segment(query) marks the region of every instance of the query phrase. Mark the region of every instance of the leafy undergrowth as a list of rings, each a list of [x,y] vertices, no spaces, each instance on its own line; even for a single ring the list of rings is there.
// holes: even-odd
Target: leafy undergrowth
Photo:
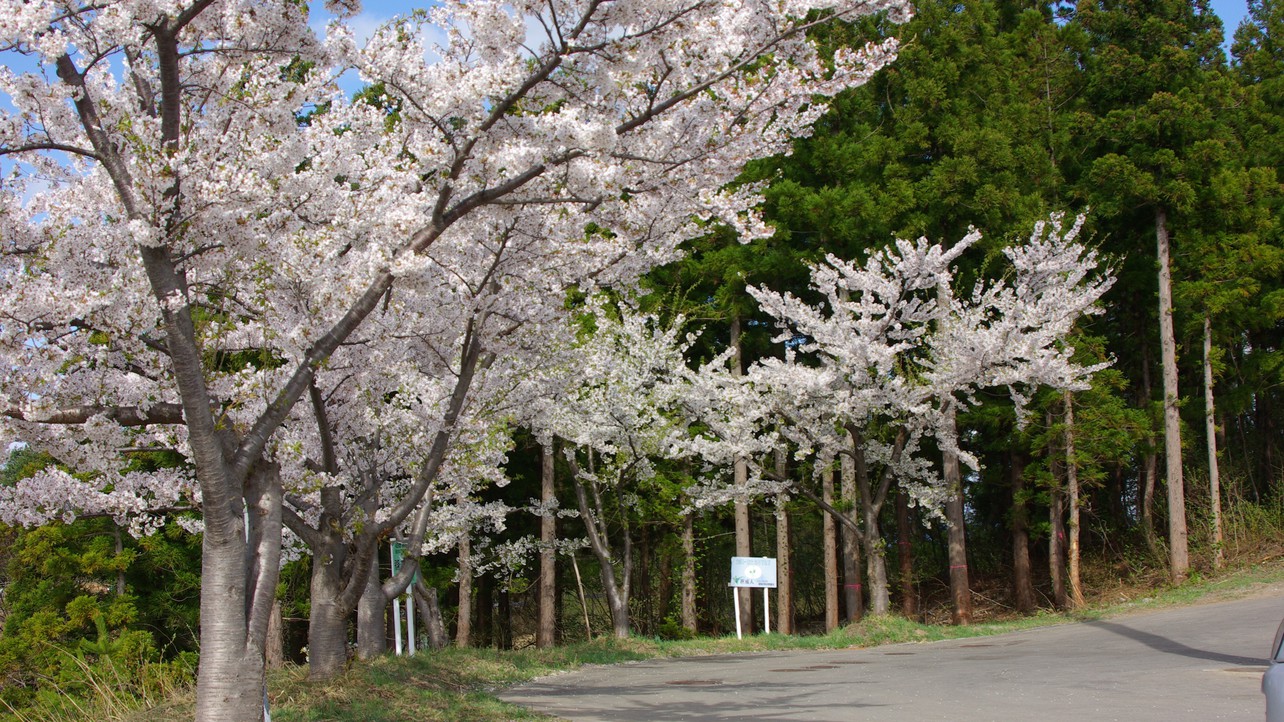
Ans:
[[[919,623],[899,617],[874,617],[824,635],[791,638],[779,634],[669,641],[635,637],[624,640],[606,639],[547,650],[446,649],[406,658],[384,658],[368,663],[356,662],[343,676],[324,682],[308,681],[305,668],[293,668],[274,673],[269,680],[274,722],[389,722],[398,720],[498,722],[504,720],[547,720],[554,719],[499,701],[493,692],[542,676],[591,664],[613,664],[664,657],[744,653],[790,649],[833,649],[992,635],[1034,627],[1087,620],[1163,607],[1228,600],[1253,595],[1284,581],[1284,564],[1277,559],[1231,572],[1213,580],[1196,577],[1182,585],[1158,590],[1146,586],[1139,597],[1129,598],[1119,588],[1095,599],[1082,609],[1066,613],[1042,612],[1033,616],[975,624],[964,627]],[[193,715],[191,694],[125,718],[129,722],[187,720]]]

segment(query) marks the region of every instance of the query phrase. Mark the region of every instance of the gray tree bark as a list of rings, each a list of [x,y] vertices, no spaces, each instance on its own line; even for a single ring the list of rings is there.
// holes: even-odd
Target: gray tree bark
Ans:
[[[1057,454],[1055,441],[1049,439],[1047,450],[1051,475],[1051,486],[1049,490],[1049,570],[1054,604],[1059,608],[1067,608],[1068,602],[1065,578],[1066,556],[1065,547],[1066,538],[1064,516],[1064,493],[1061,486],[1062,464]],[[1053,412],[1047,411],[1046,423],[1050,427],[1054,424]]]
[[[455,643],[457,647],[465,648],[472,645],[473,585],[473,576],[470,552],[471,548],[469,536],[465,535],[458,541],[458,569],[459,585],[458,590],[459,598],[457,612]]]
[[[858,495],[856,479],[855,448],[854,443],[840,459],[840,490],[845,515],[850,523],[844,524],[840,530],[842,546],[841,555],[843,574],[843,600],[844,622],[849,624],[861,621],[864,615],[863,580],[860,560],[862,536],[855,527],[859,524]]]
[[[1159,206],[1155,211],[1159,288],[1159,314],[1164,396],[1164,431],[1168,497],[1169,549],[1170,576],[1174,584],[1185,580],[1189,572],[1188,536],[1185,512],[1184,486],[1180,429],[1178,378],[1175,335],[1173,325],[1170,249],[1166,210]]]
[[[1032,566],[1029,545],[1029,530],[1030,524],[1028,502],[1025,491],[1025,456],[1020,452],[1011,452],[1010,457],[1009,475],[1012,493],[1012,510],[1013,578],[1015,606],[1019,612],[1027,614],[1034,612],[1037,607],[1037,599],[1032,577]]]
[[[387,653],[387,612],[388,602],[382,591],[381,575],[378,563],[371,563],[368,570],[366,584],[358,603],[357,616],[357,654],[360,659],[367,660],[373,659]]]
[[[282,669],[285,665],[283,616],[280,600],[274,600],[269,621],[265,653],[266,665],[268,669]]]
[[[971,624],[972,608],[966,550],[964,507],[964,496],[959,459],[956,453],[946,451],[943,455],[943,474],[948,494],[946,506],[946,513],[948,524],[948,552],[950,585],[953,604],[953,623],[957,625]],[[948,424],[955,425],[955,412],[952,406],[948,413]],[[953,436],[957,437],[957,429],[953,428]]]
[[[792,549],[790,521],[786,498],[778,497],[776,501],[777,593],[777,632],[787,635],[794,633],[794,617],[793,580],[791,563]],[[781,478],[786,478],[788,472],[786,450],[782,447],[777,449],[775,457],[776,474]]]
[[[614,567],[615,563],[605,519],[605,509],[598,484],[590,478],[586,485],[573,454],[568,452],[567,457],[571,464],[573,481],[579,510],[588,536],[591,550],[599,563],[601,579],[612,620],[613,632],[617,639],[627,639],[631,631],[629,604],[632,570],[632,541],[626,518],[624,519],[623,546],[620,556],[621,573],[618,582]],[[591,503],[588,493],[591,489],[592,493]]]
[[[414,583],[414,596],[419,608],[423,626],[427,634],[430,649],[439,650],[444,648],[450,643],[446,630],[439,603],[438,590],[433,587],[427,587],[421,578]]]
[[[683,551],[681,614],[683,628],[694,635],[698,633],[697,606],[695,535],[695,521],[694,512],[689,512],[683,516],[682,546]]]
[[[833,515],[822,510],[823,553],[825,592],[825,631],[832,631],[840,626],[838,545],[836,537],[838,532]],[[833,458],[820,460],[824,468],[821,475],[822,491],[822,500],[825,505],[833,506],[834,500],[834,479]]]
[[[556,540],[556,516],[548,515],[540,518],[540,534],[541,540],[539,586],[539,614],[536,639],[537,648],[550,648],[556,644],[556,552],[554,547]],[[548,446],[544,446],[541,455],[541,502],[546,505],[555,500],[554,450]]]
[[[1220,569],[1224,564],[1224,542],[1223,538],[1217,439],[1217,427],[1215,421],[1214,382],[1211,356],[1212,352],[1212,341],[1211,318],[1206,315],[1204,319],[1204,335],[1203,339],[1204,367],[1205,425],[1210,487],[1213,558],[1214,568]]]
[[[1076,459],[1073,397],[1071,391],[1067,390],[1062,393],[1065,409],[1065,442],[1067,490],[1069,510],[1068,572],[1070,592],[1070,603],[1074,609],[1084,606],[1084,600],[1080,572],[1080,508],[1079,499],[1080,493]]]

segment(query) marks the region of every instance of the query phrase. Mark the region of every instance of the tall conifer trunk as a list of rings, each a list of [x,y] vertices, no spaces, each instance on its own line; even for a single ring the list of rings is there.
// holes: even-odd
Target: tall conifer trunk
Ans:
[[[1209,474],[1212,530],[1213,562],[1215,568],[1221,568],[1224,564],[1223,538],[1217,441],[1217,427],[1215,421],[1215,411],[1213,373],[1211,356],[1212,352],[1212,341],[1211,318],[1206,315],[1204,319],[1203,353],[1204,365],[1205,427]]]
[[[458,541],[458,574],[459,578],[457,616],[455,642],[456,647],[466,648],[473,644],[473,575],[471,557],[471,547],[470,538],[465,534]]]
[[[682,546],[683,550],[682,587],[681,616],[683,628],[693,634],[698,633],[697,607],[695,534],[695,517],[694,512],[687,512],[683,517]]]
[[[844,621],[848,624],[860,621],[864,615],[863,585],[860,559],[861,541],[860,535],[847,525],[843,525],[840,530],[842,545],[841,555],[843,574],[843,599]],[[840,469],[841,494],[843,505],[843,514],[854,523],[859,523],[858,502],[855,461],[852,455],[855,451],[855,445],[849,440],[848,453],[841,456]]]
[[[1065,552],[1064,497],[1061,483],[1062,463],[1057,454],[1057,447],[1055,441],[1049,439],[1047,453],[1051,479],[1051,485],[1049,489],[1049,570],[1054,604],[1059,608],[1066,608],[1068,604],[1065,579]],[[1046,423],[1050,429],[1054,422],[1053,412],[1049,410],[1046,415]]]
[[[825,603],[825,631],[832,631],[840,626],[839,577],[838,548],[836,522],[830,513],[822,511],[823,550]],[[822,499],[825,504],[830,506],[834,505],[834,472],[832,457],[820,459],[823,469],[821,475]]]
[[[789,635],[794,633],[794,615],[793,578],[791,561],[792,551],[790,520],[787,504],[788,498],[778,496],[776,501],[777,593],[777,631],[781,634]],[[775,464],[777,476],[781,479],[786,479],[788,474],[786,449],[782,446],[776,449]]]
[[[1065,410],[1065,462],[1069,508],[1068,572],[1070,591],[1070,602],[1075,609],[1083,606],[1084,602],[1080,573],[1080,494],[1075,446],[1075,435],[1073,397],[1070,391],[1066,390],[1063,394]]]
[[[1178,378],[1172,300],[1170,250],[1170,242],[1166,210],[1157,206],[1155,213],[1159,287],[1161,355],[1163,371],[1165,449],[1168,497],[1170,575],[1174,583],[1181,583],[1188,576],[1189,565],[1180,428]]]
[[[1010,452],[1008,456],[1012,503],[1013,583],[1015,604],[1018,611],[1026,614],[1034,612],[1037,606],[1037,601],[1033,582],[1029,543],[1029,513],[1028,502],[1025,486],[1025,456],[1020,452]]]
[[[538,648],[548,648],[555,645],[556,619],[556,552],[554,546],[556,539],[556,516],[550,512],[540,518],[540,533],[541,543],[540,556],[538,620],[536,642]],[[555,499],[554,452],[551,439],[548,445],[541,445],[541,503],[547,508]]]
[[[957,625],[971,624],[972,608],[966,549],[965,500],[959,459],[956,453],[947,450],[943,454],[943,474],[947,492],[946,513],[948,524],[948,552],[950,585],[953,604],[953,623]],[[952,428],[952,436],[957,439],[956,413],[952,405],[948,411],[948,422]]]

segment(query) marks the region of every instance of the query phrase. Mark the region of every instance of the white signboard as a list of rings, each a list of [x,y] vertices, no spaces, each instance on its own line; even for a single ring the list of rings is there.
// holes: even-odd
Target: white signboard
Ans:
[[[745,557],[731,557],[731,579],[729,586],[734,587],[767,588],[777,588],[776,558]]]

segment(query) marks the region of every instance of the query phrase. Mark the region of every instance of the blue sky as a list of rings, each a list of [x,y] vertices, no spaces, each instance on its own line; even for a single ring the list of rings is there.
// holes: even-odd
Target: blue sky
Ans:
[[[416,7],[424,7],[432,5],[421,0],[366,0],[363,4],[363,11],[356,20],[358,36],[369,33],[379,24],[395,15],[405,13]],[[1247,0],[1211,0],[1212,9],[1223,21],[1227,49],[1240,20],[1247,14]]]
[[[1240,21],[1247,14],[1247,2],[1243,0],[1212,0],[1211,5],[1214,11],[1222,20],[1228,45]]]

